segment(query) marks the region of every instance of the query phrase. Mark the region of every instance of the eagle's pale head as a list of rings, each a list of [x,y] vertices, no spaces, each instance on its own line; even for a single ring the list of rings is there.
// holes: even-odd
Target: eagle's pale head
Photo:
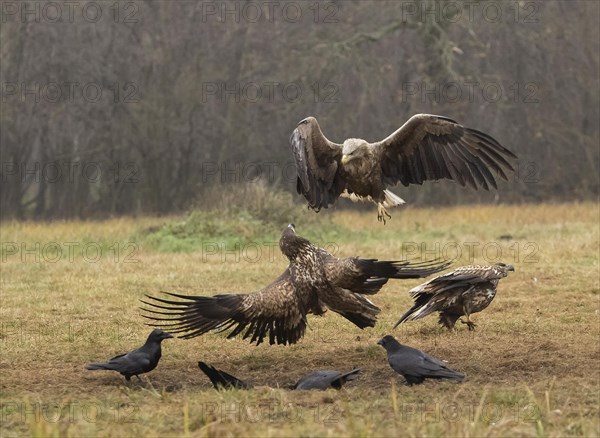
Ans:
[[[342,157],[341,161],[343,165],[345,165],[355,160],[360,159],[364,159],[368,157],[369,153],[369,145],[364,139],[349,138],[344,141],[342,149]]]
[[[310,116],[302,120],[298,123],[298,126],[305,124],[314,123],[316,123],[316,119],[314,117]]]

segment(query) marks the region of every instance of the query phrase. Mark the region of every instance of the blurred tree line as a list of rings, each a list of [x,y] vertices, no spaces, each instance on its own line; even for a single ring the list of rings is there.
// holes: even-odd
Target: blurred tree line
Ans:
[[[412,205],[482,202],[527,202],[597,198],[599,183],[599,4],[595,2],[532,2],[276,1],[270,2],[116,1],[35,2],[3,1],[1,23],[1,218],[58,218],[132,214],[163,214],[186,209],[213,185],[260,180],[294,191],[295,177],[288,139],[297,122],[309,115],[316,115],[327,138],[340,142],[347,137],[362,137],[372,142],[390,134],[416,112],[442,114],[490,134],[519,155],[516,174],[495,193],[473,192],[449,182],[427,183],[421,187],[394,189]]]

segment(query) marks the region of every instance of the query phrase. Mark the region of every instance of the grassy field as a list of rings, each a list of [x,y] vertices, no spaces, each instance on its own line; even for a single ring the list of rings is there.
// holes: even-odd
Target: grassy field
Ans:
[[[599,212],[596,203],[560,205],[484,206],[440,209],[396,209],[386,227],[376,222],[376,212],[291,212],[273,221],[261,221],[256,215],[228,214],[216,219],[199,213],[181,217],[118,219],[99,222],[3,223],[0,228],[2,244],[0,330],[1,436],[427,436],[598,436],[600,399],[599,302]],[[420,281],[392,281],[372,300],[383,309],[376,327],[362,331],[330,311],[322,317],[309,316],[309,328],[304,339],[294,346],[253,345],[215,333],[189,340],[165,340],[159,368],[144,377],[148,384],[128,383],[117,373],[85,371],[85,365],[140,346],[150,331],[138,310],[143,294],[162,290],[209,295],[250,291],[269,283],[287,264],[275,245],[284,221],[294,222],[299,233],[340,254],[389,259],[442,256],[457,259],[454,265],[502,261],[515,265],[516,271],[500,283],[496,299],[487,310],[473,316],[479,330],[469,333],[461,323],[454,332],[439,328],[434,317],[408,323],[391,333],[392,324],[412,304],[407,292]],[[468,376],[463,384],[430,382],[410,388],[391,369],[377,340],[390,333],[406,344],[425,350]],[[216,392],[195,364],[201,359],[257,385],[284,386],[315,369],[347,370],[358,365],[364,373],[340,391],[308,392],[266,388]]]

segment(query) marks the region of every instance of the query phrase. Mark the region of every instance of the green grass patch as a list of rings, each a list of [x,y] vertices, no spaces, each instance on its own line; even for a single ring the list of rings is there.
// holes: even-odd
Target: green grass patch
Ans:
[[[340,229],[334,226],[329,215],[319,215],[294,200],[293,194],[257,183],[244,185],[232,185],[210,190],[203,194],[188,213],[182,218],[172,219],[160,226],[153,226],[137,232],[132,238],[144,247],[161,252],[189,252],[202,249],[203,245],[217,244],[228,250],[234,250],[236,246],[252,243],[277,242],[282,231],[288,224],[293,223],[299,226],[299,233],[317,242],[340,237]]]

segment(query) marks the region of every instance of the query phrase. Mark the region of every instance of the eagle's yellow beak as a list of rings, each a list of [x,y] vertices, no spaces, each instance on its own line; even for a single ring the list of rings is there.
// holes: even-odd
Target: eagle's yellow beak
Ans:
[[[346,165],[350,160],[350,157],[347,155],[343,155],[341,161],[342,165]]]

